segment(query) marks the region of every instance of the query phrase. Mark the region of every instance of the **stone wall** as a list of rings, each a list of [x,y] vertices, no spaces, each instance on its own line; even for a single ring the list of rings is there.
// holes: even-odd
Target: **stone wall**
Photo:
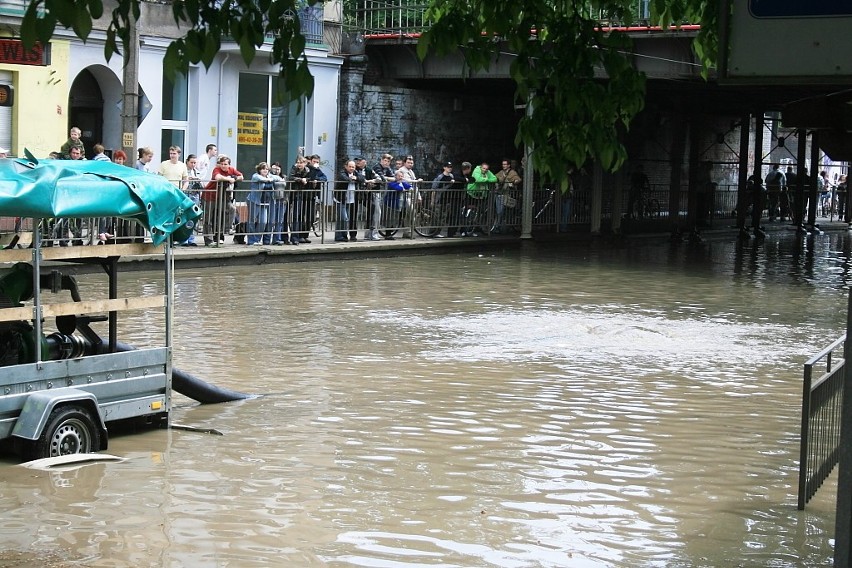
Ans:
[[[511,96],[487,96],[427,91],[398,87],[364,85],[362,93],[351,86],[345,90],[341,106],[340,133],[337,163],[339,167],[345,157],[363,155],[371,165],[385,152],[398,156],[413,155],[415,159],[415,171],[427,180],[438,174],[441,162],[450,161],[456,164],[466,160],[475,163],[488,160],[496,171],[499,167],[500,160],[505,157],[521,160],[523,151],[514,147],[514,138],[518,119]]]

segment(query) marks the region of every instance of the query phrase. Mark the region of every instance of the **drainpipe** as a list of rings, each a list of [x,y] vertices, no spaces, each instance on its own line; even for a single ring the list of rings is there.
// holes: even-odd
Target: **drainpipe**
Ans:
[[[223,85],[223,78],[225,66],[231,54],[227,52],[220,66],[218,82],[217,108],[216,111],[216,137],[215,137],[217,148],[220,148],[221,118],[222,97]]]

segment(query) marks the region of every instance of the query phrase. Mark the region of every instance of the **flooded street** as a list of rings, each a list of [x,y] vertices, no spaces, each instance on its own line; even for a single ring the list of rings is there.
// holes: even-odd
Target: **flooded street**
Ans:
[[[0,465],[0,566],[197,567],[312,566],[690,567],[701,566],[830,566],[833,553],[836,471],[804,511],[796,511],[802,368],[804,361],[845,331],[850,241],[846,232],[822,235],[808,245],[791,235],[773,235],[760,245],[713,239],[699,247],[642,241],[617,248],[582,245],[393,258],[302,262],[269,266],[178,270],[174,365],[218,385],[263,397],[205,407],[175,393],[172,423],[219,430],[223,435],[165,429],[112,437],[108,452],[127,460],[49,472],[21,468],[7,455]],[[160,314],[134,313],[119,338],[140,346],[162,331]],[[126,285],[138,287],[146,273],[130,273]],[[80,277],[83,298],[91,278]]]

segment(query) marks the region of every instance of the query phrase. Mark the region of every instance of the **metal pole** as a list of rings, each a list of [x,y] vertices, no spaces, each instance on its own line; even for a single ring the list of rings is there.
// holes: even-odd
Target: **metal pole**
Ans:
[[[522,228],[521,239],[531,239],[532,222],[533,214],[533,195],[534,161],[533,148],[525,143],[524,152],[525,161],[524,172],[524,176],[522,182],[523,191],[522,200]],[[532,114],[532,96],[531,94],[526,106],[526,113],[528,117]]]
[[[137,21],[133,20],[129,28],[129,41],[124,53],[123,84],[122,129],[122,146],[128,157],[130,167],[136,162],[136,143],[138,123],[138,111],[139,99],[138,92],[139,42]]]

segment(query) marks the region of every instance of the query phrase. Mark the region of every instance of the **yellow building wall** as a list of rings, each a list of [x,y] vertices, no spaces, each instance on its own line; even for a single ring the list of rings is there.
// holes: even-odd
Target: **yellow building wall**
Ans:
[[[58,151],[63,143],[68,139],[68,106],[70,85],[69,70],[69,59],[70,47],[69,42],[53,40],[51,44],[51,64],[47,66],[37,66],[6,64],[0,64],[0,70],[13,72],[14,102],[12,109],[12,140],[11,155],[23,157],[25,148],[37,158],[46,158],[51,151]]]

